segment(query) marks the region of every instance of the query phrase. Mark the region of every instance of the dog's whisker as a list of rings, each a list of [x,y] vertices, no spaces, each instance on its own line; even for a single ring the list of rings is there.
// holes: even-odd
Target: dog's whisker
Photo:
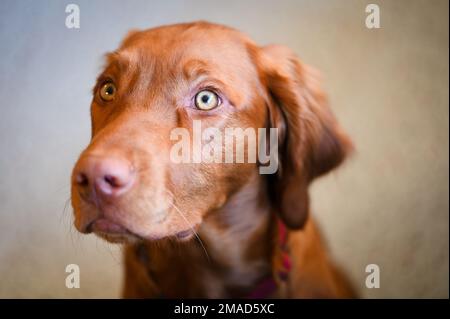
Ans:
[[[166,192],[171,196],[173,200],[170,203],[173,208],[177,211],[187,224],[188,226],[191,230],[196,238],[199,242],[203,250],[204,251],[209,262],[211,261],[210,257],[201,239],[198,234],[195,230],[192,225],[187,218],[182,212],[176,205],[175,202],[175,198],[174,196],[169,190],[165,189]]]
[[[68,209],[71,199],[69,196],[69,198],[65,200],[64,206],[60,216],[59,221],[60,225],[64,223],[64,227],[68,226],[69,230],[69,232],[67,232],[66,236],[69,236],[72,248],[78,249],[79,245],[79,234],[76,230],[73,223]],[[85,203],[81,203],[82,205]],[[77,243],[78,245],[75,244]]]
[[[60,216],[59,221],[60,224],[63,223],[63,222],[67,215],[67,209],[68,205],[70,202],[71,198],[69,197],[70,198],[66,199],[64,205],[63,210]]]
[[[117,265],[121,264],[120,263],[120,261],[117,257],[113,251],[110,243],[106,242],[106,248],[112,258]]]

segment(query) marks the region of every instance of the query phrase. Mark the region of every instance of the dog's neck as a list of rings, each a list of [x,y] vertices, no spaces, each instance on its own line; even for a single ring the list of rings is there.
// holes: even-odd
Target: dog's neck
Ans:
[[[163,245],[148,244],[151,256],[151,261],[148,267],[162,294],[174,297],[185,296],[201,296],[211,298],[236,297],[245,297],[264,278],[271,275],[272,237],[272,228],[270,206],[267,200],[267,194],[265,182],[261,175],[255,174],[240,190],[231,197],[223,207],[207,215],[198,231],[200,240],[195,238],[186,243],[174,243],[170,241]]]
[[[251,289],[263,278],[271,274],[271,256],[272,238],[270,205],[267,201],[267,193],[265,181],[259,174],[255,174],[249,180],[239,191],[232,196],[222,208],[209,214],[205,219],[199,231],[200,238],[205,242],[206,249],[212,262],[216,264],[222,272],[218,273],[211,272],[212,277],[207,288],[207,295],[213,295],[242,294]]]

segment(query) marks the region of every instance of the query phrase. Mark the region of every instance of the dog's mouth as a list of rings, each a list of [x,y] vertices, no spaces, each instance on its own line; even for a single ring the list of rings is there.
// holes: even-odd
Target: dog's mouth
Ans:
[[[188,241],[194,237],[196,233],[195,227],[191,228],[174,233],[176,234],[169,235],[146,238],[132,232],[123,226],[106,218],[99,218],[91,223],[88,227],[88,233],[92,232],[109,242],[116,243],[133,243],[139,241],[155,241],[169,238],[173,238],[179,241],[183,242]]]
[[[186,230],[176,233],[175,237],[180,241],[187,241],[191,239],[195,236],[196,233],[194,229],[190,229]]]
[[[116,243],[128,243],[135,242],[142,239],[138,236],[119,224],[112,221],[106,218],[99,218],[91,223],[88,227],[87,231],[88,233],[92,232],[109,242]]]
[[[108,219],[104,218],[100,218],[96,220],[89,226],[91,231],[96,232],[102,233],[119,234],[125,234],[130,232],[124,227]]]

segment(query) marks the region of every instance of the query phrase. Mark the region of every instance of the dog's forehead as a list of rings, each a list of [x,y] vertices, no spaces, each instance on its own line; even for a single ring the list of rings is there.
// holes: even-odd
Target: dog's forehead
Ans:
[[[191,61],[196,61],[206,66],[217,67],[231,72],[238,69],[248,68],[251,63],[250,57],[248,53],[248,46],[253,43],[244,35],[238,31],[223,26],[206,23],[197,23],[193,24],[186,24],[163,27],[142,31],[132,33],[126,37],[118,51],[120,57],[126,62],[134,64],[133,62],[141,64],[147,61],[153,64],[163,64],[166,68],[173,67],[186,67],[186,65],[192,65]]]

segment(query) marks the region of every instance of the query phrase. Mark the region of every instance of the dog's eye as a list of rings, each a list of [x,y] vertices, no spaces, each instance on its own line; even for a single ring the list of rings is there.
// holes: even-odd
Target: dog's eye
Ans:
[[[203,90],[199,92],[198,92],[195,97],[195,104],[198,109],[207,111],[208,110],[214,109],[216,107],[220,104],[220,100],[218,96],[215,92],[208,90]]]
[[[103,85],[100,90],[100,96],[102,100],[106,101],[110,101],[114,99],[116,93],[116,89],[115,85],[111,82],[108,82]]]

